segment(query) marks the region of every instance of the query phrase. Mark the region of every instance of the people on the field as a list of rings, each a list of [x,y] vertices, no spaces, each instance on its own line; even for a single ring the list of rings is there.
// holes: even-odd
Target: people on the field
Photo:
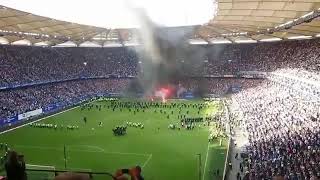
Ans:
[[[144,128],[144,124],[143,124],[139,122],[137,123],[133,122],[126,122],[126,125],[129,127],[141,128],[142,130]]]
[[[114,135],[117,136],[121,136],[126,134],[127,127],[125,126],[116,126],[116,127],[112,129]]]
[[[87,117],[84,117],[83,120],[86,125],[87,122]]]
[[[173,124],[169,124],[168,129],[173,129],[173,130],[177,127]]]
[[[39,123],[33,123],[29,124],[30,127],[43,128],[52,129],[57,130],[58,129],[59,125],[55,124],[51,124]],[[67,124],[66,129],[69,130],[79,129],[79,126],[75,125],[68,125]],[[62,129],[65,127],[62,125],[59,127]]]

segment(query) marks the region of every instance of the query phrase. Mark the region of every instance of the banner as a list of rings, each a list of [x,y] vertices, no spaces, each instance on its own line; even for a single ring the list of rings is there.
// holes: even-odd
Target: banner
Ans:
[[[232,78],[237,76],[231,75],[223,75],[223,77],[225,77]]]
[[[46,107],[42,108],[42,110],[44,113],[51,112],[55,111],[57,109],[57,105],[56,104],[52,104]]]
[[[211,74],[213,75],[205,75],[202,77],[211,78],[216,78],[223,77],[223,75],[215,74]]]
[[[237,74],[240,76],[244,78],[266,78],[268,74],[267,72],[253,71],[241,71]]]
[[[42,114],[43,110],[42,112],[42,108],[41,108],[31,111],[21,114],[18,115],[18,120],[26,119],[27,118],[38,115]]]
[[[194,96],[193,92],[185,92],[183,95],[185,99],[193,99],[194,97]]]
[[[39,115],[43,113],[50,113],[55,112],[64,108],[65,108],[77,105],[90,99],[96,98],[98,97],[82,97],[78,98],[75,98],[75,99],[64,102],[57,103],[55,104],[51,104],[43,108],[38,109],[24,113],[14,116],[9,117],[4,119],[0,119],[0,127],[2,127],[14,125],[14,124],[23,122],[24,119],[27,119],[33,116]],[[120,93],[113,93],[112,96],[117,97],[121,95]],[[105,96],[101,96],[100,94],[100,98]],[[110,97],[111,96],[107,97],[110,98]]]
[[[10,126],[18,122],[18,116],[10,116],[12,117],[8,117],[7,119],[0,120],[3,122],[0,122],[0,123],[2,127],[6,126]]]
[[[120,97],[123,96],[119,93],[109,93],[109,97]]]
[[[4,121],[7,119],[0,119],[0,126],[1,128],[4,124]]]
[[[210,100],[218,98],[219,96],[215,94],[205,94],[204,96],[204,100]]]

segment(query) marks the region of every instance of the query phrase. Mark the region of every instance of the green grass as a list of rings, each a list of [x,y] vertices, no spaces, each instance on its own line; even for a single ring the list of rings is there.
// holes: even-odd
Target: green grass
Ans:
[[[198,179],[198,158],[197,154],[200,153],[202,158],[201,180],[216,179],[221,179],[223,171],[224,163],[226,152],[226,139],[223,140],[223,146],[220,146],[218,141],[208,144],[208,136],[209,130],[208,126],[197,127],[193,130],[171,130],[167,128],[169,124],[178,123],[178,108],[169,109],[163,108],[168,114],[161,114],[158,107],[156,113],[154,112],[155,108],[149,108],[144,113],[141,111],[135,114],[127,109],[113,111],[107,108],[87,110],[82,110],[76,107],[75,109],[61,113],[43,120],[37,123],[49,123],[61,125],[76,125],[80,128],[76,130],[38,128],[27,126],[0,135],[0,142],[6,142],[12,148],[20,153],[25,155],[25,159],[28,164],[32,164],[54,166],[58,169],[64,169],[64,145],[66,145],[67,155],[67,168],[75,170],[90,169],[93,171],[114,172],[117,168],[125,168],[137,165],[143,166],[143,174],[147,180],[193,180]],[[118,125],[124,125],[127,121],[144,123],[145,129],[128,127],[126,136],[114,136],[111,129]],[[182,114],[189,110],[189,116],[196,117],[215,112],[219,109],[217,103],[206,109],[202,110],[200,115],[197,114],[197,110],[190,107],[182,109]],[[220,177],[215,177],[210,174],[211,169],[220,169]],[[181,102],[190,104],[197,103],[202,103],[202,101],[187,101],[175,100],[176,104]],[[108,105],[110,101],[101,101],[92,103],[96,105]],[[87,125],[82,121],[85,115],[88,120]],[[98,126],[99,121],[103,121],[103,127]],[[166,119],[169,113],[171,119]],[[171,110],[175,112],[171,116]]]

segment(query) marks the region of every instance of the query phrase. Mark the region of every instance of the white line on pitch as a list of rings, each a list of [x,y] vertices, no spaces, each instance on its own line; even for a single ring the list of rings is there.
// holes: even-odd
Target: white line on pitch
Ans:
[[[77,147],[85,147],[89,149],[92,148],[92,149],[96,149],[102,152],[103,152],[106,150],[98,146],[86,145],[67,145],[68,149],[71,149]]]
[[[150,154],[148,158],[144,164],[143,164],[142,168],[144,168],[151,159],[152,158],[152,154]]]
[[[80,168],[76,168],[70,167],[72,168],[68,168],[68,170],[75,171],[83,171],[92,172],[92,169]]]
[[[206,168],[208,156],[209,150],[209,144],[211,143],[208,143],[207,151],[206,156],[204,167],[202,180],[204,180],[205,176]]]
[[[50,168],[55,169],[55,167],[54,166],[44,165],[40,165],[30,164],[26,164],[27,167],[39,167]]]
[[[76,106],[69,109],[64,110],[60,112],[47,116],[34,121],[29,122],[25,124],[23,124],[19,126],[13,128],[0,132],[0,134],[3,134],[14,130],[28,125],[32,123],[35,123],[42,120],[46,119],[50,117],[52,117],[65,112],[75,109],[81,106],[79,105]],[[96,101],[91,101],[86,103],[85,103],[82,105],[92,103]]]
[[[87,150],[73,149],[69,151],[84,152],[101,153],[108,154],[112,154],[127,155],[144,156],[150,156],[151,154],[136,153],[124,152],[110,152],[106,151],[102,148],[98,147],[101,149],[98,151],[91,150]],[[52,150],[62,151],[64,149],[60,148],[53,147],[41,146],[34,146],[20,145],[16,145],[13,147],[19,147],[24,148],[35,149]]]
[[[35,149],[50,150],[61,150],[61,151],[64,149],[60,148],[51,147],[43,146],[39,146],[25,145],[15,145],[12,147],[19,147],[29,149]]]
[[[144,156],[149,156],[150,154],[135,153],[129,153],[123,152],[125,153],[121,152],[110,152],[106,151],[101,153],[110,154],[116,154],[125,155],[129,155]]]
[[[23,124],[19,126],[13,128],[0,132],[0,134],[3,134],[14,130],[28,125],[32,123],[35,123],[42,120],[46,119],[50,117],[52,117],[65,112],[72,110],[76,108],[78,108],[78,106],[71,108],[57,113],[44,117],[34,121],[28,122],[30,123]]]

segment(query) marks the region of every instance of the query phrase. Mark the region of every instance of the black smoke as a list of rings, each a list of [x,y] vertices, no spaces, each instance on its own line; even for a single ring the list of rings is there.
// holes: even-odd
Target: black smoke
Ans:
[[[186,76],[192,76],[201,75],[202,72],[195,72],[196,69],[202,69],[206,54],[205,47],[194,46],[190,45],[188,41],[193,35],[197,27],[193,26],[183,27],[163,27],[152,22],[144,12],[143,10],[136,10],[141,27],[139,27],[141,47],[135,48],[140,60],[139,67],[140,71],[137,80],[133,81],[129,88],[132,89],[138,90],[146,95],[150,95],[154,90],[154,88],[162,85],[177,84],[181,79],[185,79]]]

